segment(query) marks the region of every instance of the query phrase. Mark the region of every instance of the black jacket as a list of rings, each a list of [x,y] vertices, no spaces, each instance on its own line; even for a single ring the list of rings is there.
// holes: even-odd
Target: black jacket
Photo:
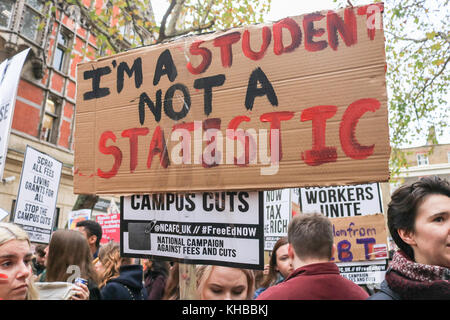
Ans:
[[[143,285],[143,269],[141,265],[125,265],[120,267],[119,272],[119,277],[110,280],[106,284],[101,290],[101,295],[103,300],[147,300],[147,294],[146,290]]]
[[[93,281],[89,279],[88,282],[89,296],[89,300],[101,300],[101,294],[99,289],[96,283]]]
[[[401,298],[398,294],[391,290],[386,281],[385,279],[381,284],[380,287],[380,291],[369,297],[367,300],[401,300]]]

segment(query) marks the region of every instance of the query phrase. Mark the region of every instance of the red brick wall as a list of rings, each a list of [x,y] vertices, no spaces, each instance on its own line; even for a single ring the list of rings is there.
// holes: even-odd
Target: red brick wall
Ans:
[[[40,110],[23,102],[19,100],[16,100],[13,120],[12,124],[12,128],[23,132],[33,136],[37,136],[39,127],[40,119]]]
[[[21,80],[19,85],[12,126],[13,129],[26,133],[37,138],[39,137],[39,128],[43,112],[45,92],[47,90],[62,97],[63,104],[61,107],[59,135],[57,145],[69,149],[73,148],[71,137],[75,106],[71,101],[75,101],[76,97],[76,68],[78,63],[95,58],[95,48],[96,40],[95,36],[89,33],[84,29],[78,26],[77,30],[74,30],[76,24],[70,19],[56,11],[56,18],[62,17],[61,22],[65,27],[75,32],[73,42],[73,50],[69,53],[70,57],[67,77],[55,72],[51,72],[49,68],[44,68],[45,73],[43,79],[37,80],[38,86],[26,81]],[[52,26],[52,30],[49,36],[46,55],[48,67],[52,67],[53,56],[58,27],[58,22],[54,22]],[[95,8],[100,11],[104,0],[96,0]],[[83,0],[83,4],[89,6],[92,0]],[[87,56],[83,57],[87,52]]]

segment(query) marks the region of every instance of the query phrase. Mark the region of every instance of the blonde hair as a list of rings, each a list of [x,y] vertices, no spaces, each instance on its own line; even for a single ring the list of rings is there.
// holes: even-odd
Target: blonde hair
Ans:
[[[201,293],[206,282],[206,281],[210,276],[213,270],[214,266],[212,265],[198,265],[196,268],[197,292],[198,297],[197,298],[201,299]],[[243,272],[246,277],[247,283],[247,293],[246,300],[251,300],[253,296],[255,288],[255,278],[254,274],[252,270],[237,268],[239,270]]]
[[[131,264],[131,259],[120,256],[120,244],[112,241],[104,245],[100,248],[98,257],[104,268],[104,271],[101,277],[99,288],[101,288],[105,286],[107,282],[119,276],[119,269],[122,265]]]
[[[0,222],[0,246],[12,240],[26,241],[30,247],[31,243],[28,235],[22,228],[15,224],[11,223],[4,222]],[[38,292],[34,284],[33,278],[30,272],[30,278],[28,284],[28,288],[26,298],[26,300],[38,300],[39,296]]]

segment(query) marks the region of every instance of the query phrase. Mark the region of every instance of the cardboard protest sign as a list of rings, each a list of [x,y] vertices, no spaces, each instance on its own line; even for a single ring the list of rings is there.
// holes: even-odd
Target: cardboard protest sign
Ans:
[[[336,262],[346,262],[388,259],[387,244],[388,243],[384,217],[382,214],[371,215],[343,218],[332,218],[334,241],[337,247],[337,251],[334,257]]]
[[[134,195],[121,198],[121,254],[125,256],[149,258],[149,256],[168,260],[182,261],[186,263],[222,265],[256,269],[262,269],[264,263],[263,252],[263,192],[212,192],[204,193]]]
[[[383,212],[383,208],[381,198],[379,183],[370,183],[372,184],[353,185],[329,187],[312,187],[300,188],[300,208],[301,212],[306,213],[319,212],[330,218],[357,216],[371,214],[375,214]]]
[[[4,60],[0,65],[0,181],[2,180],[5,166],[7,153],[9,136],[14,110],[18,85],[23,65],[30,49],[28,48],[9,59]]]
[[[54,158],[27,145],[23,163],[21,177],[15,210],[14,223],[21,225],[28,233],[32,242],[49,243],[51,234],[54,224],[54,219],[56,211],[56,205],[62,168],[62,163]]]
[[[336,185],[389,180],[388,162],[390,154],[385,69],[384,35],[381,20],[382,4],[333,11],[324,11],[283,19],[272,24],[254,25],[216,33],[182,38],[171,42],[137,49],[78,65],[75,141],[75,163],[74,192],[94,194],[141,194],[159,192],[194,192],[224,190],[261,190],[323,185]]]
[[[264,250],[271,251],[279,238],[287,235],[288,226],[292,216],[299,212],[297,211],[298,203],[298,188],[294,188],[290,189],[282,189],[278,190],[264,191]]]

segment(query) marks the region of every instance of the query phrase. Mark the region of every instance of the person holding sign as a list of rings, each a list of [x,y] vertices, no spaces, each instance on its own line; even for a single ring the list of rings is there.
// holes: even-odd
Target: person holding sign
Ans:
[[[371,296],[369,300],[401,300],[424,299],[450,299],[450,185],[448,181],[431,175],[409,185],[403,185],[393,193],[388,208],[388,228],[399,250],[395,252],[384,280],[381,284],[380,291]]]
[[[288,253],[291,258],[294,271],[289,275],[285,281],[264,291],[256,300],[363,300],[367,298],[368,294],[356,284],[340,275],[338,266],[331,260],[336,250],[333,240],[333,234],[331,221],[326,217],[318,212],[311,214],[297,214],[291,221],[288,228]]]
[[[264,291],[269,287],[276,285],[284,281],[293,270],[291,260],[288,253],[288,241],[286,237],[282,237],[275,243],[270,259],[269,264],[269,268],[268,273],[261,285],[261,287],[256,290],[253,298],[255,299]]]
[[[250,270],[220,266],[202,265],[197,267],[196,277],[197,275],[197,292],[200,300],[249,300],[252,298],[254,290],[254,273]]]
[[[32,269],[31,265],[32,257],[32,253],[28,234],[18,226],[12,223],[0,222],[0,300],[38,300],[38,293],[34,286],[32,279]]]

